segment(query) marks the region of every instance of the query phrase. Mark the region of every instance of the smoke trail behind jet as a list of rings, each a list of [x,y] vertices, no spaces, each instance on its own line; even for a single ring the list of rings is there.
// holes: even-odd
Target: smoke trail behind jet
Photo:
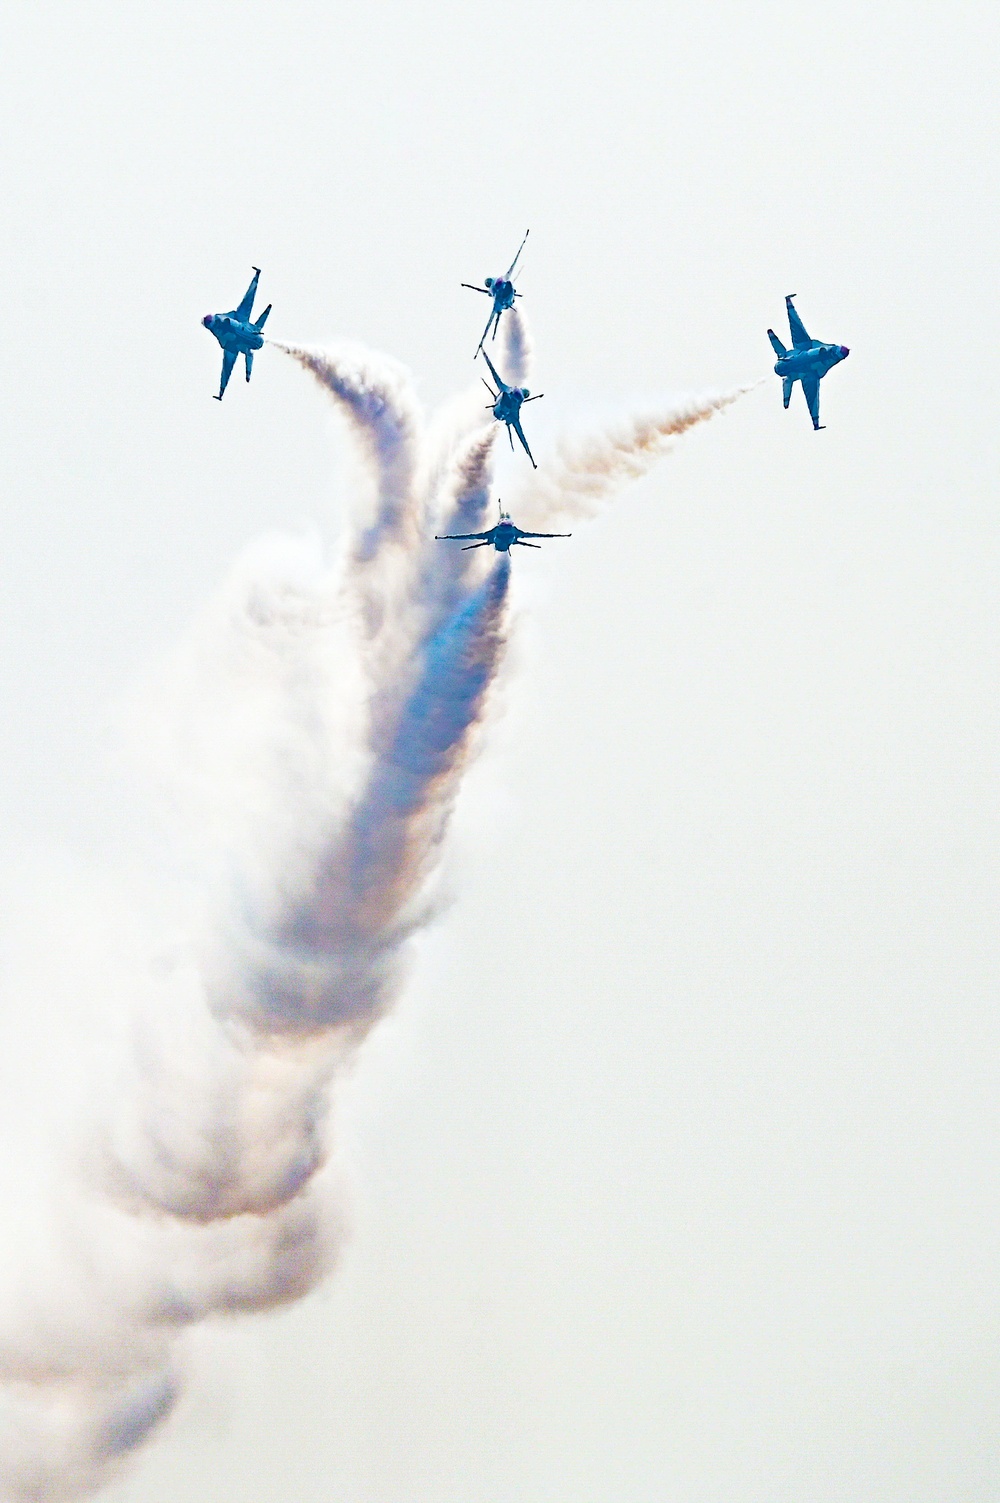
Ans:
[[[165,682],[162,708],[148,720],[175,806],[186,810],[201,882],[188,934],[154,965],[110,954],[100,983],[131,991],[136,1014],[133,1046],[77,1171],[61,1180],[23,1279],[0,1311],[0,1488],[17,1503],[55,1503],[103,1485],[169,1415],[182,1387],[181,1337],[193,1325],[220,1315],[253,1312],[299,1298],[333,1266],[343,1233],[330,1158],[329,1105],[338,1074],[398,993],[406,939],[431,911],[427,889],[506,644],[511,560],[438,545],[433,532],[480,529],[492,509],[492,456],[498,430],[477,388],[428,425],[403,368],[361,350],[283,347],[331,395],[358,444],[363,466],[339,564],[332,570],[309,540],[267,539],[251,549],[190,636]],[[672,438],[735,398],[720,398],[567,450],[532,483],[539,503],[594,505],[619,482],[644,472]],[[531,341],[517,312],[504,319],[502,358],[512,381],[526,379]]]
[[[175,797],[224,844],[224,856],[207,867],[205,906],[215,917],[180,951],[139,1012],[135,1058],[94,1147],[87,1187],[72,1192],[73,1224],[52,1227],[59,1275],[26,1288],[0,1334],[0,1479],[13,1498],[65,1498],[101,1484],[170,1411],[180,1386],[173,1345],[187,1326],[216,1314],[265,1308],[303,1295],[335,1259],[340,1229],[321,1175],[330,1150],[326,1125],[331,1079],[396,994],[401,946],[423,914],[416,901],[431,867],[502,649],[509,566],[504,559],[485,572],[448,564],[416,526],[424,505],[413,478],[423,419],[409,383],[391,363],[339,351],[300,359],[333,395],[361,440],[368,483],[355,515],[338,578],[303,546],[276,540],[256,548],[189,641],[171,693]],[[442,490],[459,489],[469,443],[485,464],[479,413],[460,436],[458,464],[442,468]]]
[[[631,418],[604,433],[573,440],[564,440],[558,445],[556,460],[547,462],[518,486],[513,504],[528,526],[539,526],[555,517],[589,517],[595,515],[605,501],[624,484],[644,476],[665,455],[678,437],[719,414],[754,388],[746,386],[724,394],[693,400],[662,413]]]

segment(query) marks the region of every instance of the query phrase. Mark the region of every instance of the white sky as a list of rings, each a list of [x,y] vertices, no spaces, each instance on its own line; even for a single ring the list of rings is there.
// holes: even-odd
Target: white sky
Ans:
[[[110,1497],[117,1503],[342,1503],[853,1502],[996,1498],[1000,1369],[997,1303],[997,580],[996,7],[983,5],[618,5],[8,4],[0,7],[3,339],[0,343],[0,872],[5,890],[29,889],[0,925],[7,1079],[54,1090],[5,954],[50,882],[117,880],[154,859],[141,797],[125,783],[114,728],[122,701],[147,677],[244,544],[266,528],[338,530],[337,429],[304,376],[272,351],[217,404],[218,349],[198,320],[237,301],[256,262],[276,337],[354,337],[405,360],[431,403],[468,380],[485,303],[457,285],[503,268],[530,224],[522,287],[538,350],[529,435],[541,459],[561,427],[670,393],[726,387],[771,371],[766,325],[783,332],[783,294],[795,291],[808,329],[853,351],[823,385],[824,434],[813,435],[800,391],[785,414],[776,376],[567,542],[516,560],[517,642],[496,715],[461,804],[447,861],[455,904],[419,945],[403,1003],[372,1041],[341,1111],[356,1226],[341,1272],[299,1308],[195,1339],[190,1393],[167,1431]],[[27,1149],[8,1125],[7,1161]]]

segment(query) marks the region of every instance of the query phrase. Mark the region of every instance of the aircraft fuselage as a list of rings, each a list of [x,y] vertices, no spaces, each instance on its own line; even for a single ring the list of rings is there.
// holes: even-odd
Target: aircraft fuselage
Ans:
[[[492,530],[493,535],[491,539],[494,547],[500,552],[509,552],[511,546],[520,534],[520,530],[513,524],[508,521],[503,521]]]
[[[493,407],[494,416],[500,421],[510,423],[517,421],[524,398],[523,390],[516,388],[506,388],[501,391]]]
[[[204,326],[212,333],[224,350],[239,354],[245,354],[263,348],[264,336],[251,324],[235,318],[228,314],[206,315],[202,321]]]
[[[515,289],[511,280],[502,277],[494,279],[491,289],[494,302],[494,308],[497,313],[513,307],[515,296]]]
[[[793,380],[809,377],[821,378],[835,365],[847,357],[850,349],[842,345],[818,344],[811,347],[790,350],[775,363],[774,372],[785,378]]]

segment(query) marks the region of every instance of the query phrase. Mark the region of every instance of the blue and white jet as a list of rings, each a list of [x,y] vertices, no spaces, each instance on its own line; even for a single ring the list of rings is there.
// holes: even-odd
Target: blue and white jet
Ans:
[[[497,420],[506,424],[511,447],[513,449],[512,429],[516,432],[534,468],[537,468],[521,426],[520,417],[521,407],[527,402],[540,399],[543,394],[531,396],[527,387],[508,386],[499,375],[486,352],[482,350],[483,356],[500,391],[495,393],[483,377],[483,381],[493,400],[490,405],[494,416]]]
[[[251,378],[254,351],[263,347],[264,339],[261,330],[271,310],[271,303],[254,323],[250,320],[261,269],[254,267],[254,276],[243,298],[236,309],[224,314],[208,314],[201,322],[217,339],[223,350],[223,359],[220,388],[216,399],[221,401],[238,357],[242,353],[245,359],[246,381]]]
[[[468,534],[436,535],[435,540],[462,540],[468,545],[460,551],[469,551],[474,548],[493,546],[498,552],[509,553],[512,546],[520,546],[538,548],[540,544],[524,541],[525,539],[538,538],[544,539],[568,537],[572,534],[556,534],[526,531],[521,529],[512,523],[509,513],[503,512],[498,499],[499,523],[487,531]]]
[[[787,295],[785,300],[793,349],[787,350],[771,328],[767,332],[772,346],[778,358],[773,370],[783,379],[783,407],[788,408],[795,381],[801,381],[814,429],[819,431],[820,382],[830,369],[849,355],[848,346],[823,343],[810,337],[793,303],[794,295]]]
[[[492,328],[492,338],[495,338],[502,312],[512,308],[515,299],[521,296],[514,288],[512,278],[530,231],[527,231],[516,256],[505,274],[499,277],[485,277],[483,286],[472,284],[460,284],[464,287],[486,294],[493,299],[493,308],[476,352],[477,356]]]

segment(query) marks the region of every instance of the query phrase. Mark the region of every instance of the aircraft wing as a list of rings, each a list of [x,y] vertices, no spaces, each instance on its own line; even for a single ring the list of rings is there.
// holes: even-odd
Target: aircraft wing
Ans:
[[[435,535],[435,540],[485,540],[489,541],[492,537],[493,530],[486,532],[478,532],[467,534],[457,534]]]
[[[801,378],[803,388],[814,428],[819,428],[820,392],[820,377],[807,375]]]
[[[519,417],[515,416],[508,422],[508,429],[513,426],[532,464],[533,468],[537,468],[521,425]]]
[[[497,384],[502,391],[508,391],[511,389],[502,379],[497,372],[484,348],[481,352]]]
[[[510,280],[513,274],[529,234],[531,230],[527,231],[515,257],[505,275],[505,280]]]
[[[254,276],[238,307],[233,311],[233,315],[243,322],[249,322],[260,274],[260,269],[254,267]]]
[[[491,310],[487,324],[482,337],[477,348],[477,354],[482,350],[486,339],[490,332],[490,328],[493,323],[495,318],[499,323],[499,315],[494,306]],[[496,331],[494,328],[494,337]]]
[[[792,302],[792,295],[786,297],[786,308],[793,347],[797,349],[807,347],[815,343],[806,330],[799,315]]]
[[[518,529],[519,537],[532,538],[551,538],[568,537],[572,534],[558,534],[541,532],[525,531]]]
[[[237,359],[238,351],[225,349],[223,353],[223,360],[221,376],[220,390],[217,396],[218,401],[222,399]]]

